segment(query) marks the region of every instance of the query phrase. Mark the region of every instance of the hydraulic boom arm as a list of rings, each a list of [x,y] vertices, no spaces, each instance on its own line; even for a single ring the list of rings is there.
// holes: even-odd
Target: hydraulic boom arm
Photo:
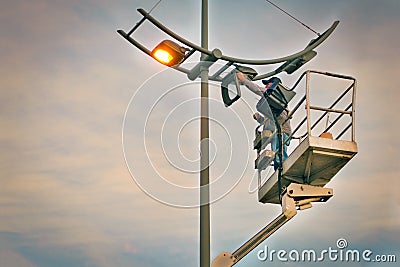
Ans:
[[[297,214],[297,209],[301,210],[313,207],[312,206],[311,202],[324,202],[333,196],[333,189],[301,184],[291,183],[286,189],[282,201],[282,213],[275,219],[251,238],[233,253],[225,252],[222,253],[215,258],[212,263],[212,267],[230,267],[234,265],[238,262],[262,242],[276,231]]]

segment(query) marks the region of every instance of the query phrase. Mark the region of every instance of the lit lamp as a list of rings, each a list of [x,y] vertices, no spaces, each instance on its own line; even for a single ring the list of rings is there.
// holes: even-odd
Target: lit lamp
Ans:
[[[164,40],[153,49],[151,53],[151,56],[161,63],[168,66],[172,66],[180,64],[184,59],[185,57],[186,48],[180,46],[172,41],[168,40]]]

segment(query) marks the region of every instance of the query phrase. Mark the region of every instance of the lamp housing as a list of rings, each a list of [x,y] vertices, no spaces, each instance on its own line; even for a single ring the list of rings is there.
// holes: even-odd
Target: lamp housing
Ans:
[[[168,66],[174,66],[179,64],[183,62],[185,55],[186,49],[178,44],[172,41],[168,40],[164,40],[154,48],[151,53],[151,56],[161,63]]]
[[[235,64],[235,69],[234,69],[222,79],[221,86],[221,88],[222,98],[225,105],[227,107],[231,105],[235,102],[241,97],[240,82],[237,77],[237,72],[241,72],[246,75],[248,79],[252,80],[257,74],[257,72],[253,69],[249,67],[239,65]]]

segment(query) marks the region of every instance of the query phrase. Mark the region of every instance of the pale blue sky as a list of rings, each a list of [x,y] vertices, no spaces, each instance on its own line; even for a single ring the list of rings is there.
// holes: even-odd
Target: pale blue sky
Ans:
[[[180,123],[199,115],[197,84],[172,92],[149,117],[151,123],[143,126],[148,110],[165,91],[188,80],[184,75],[165,68],[129,44],[115,32],[119,29],[129,30],[140,18],[136,8],[150,9],[156,1],[55,1],[45,0],[29,1],[3,1],[0,13],[0,73],[1,77],[0,120],[0,266],[198,266],[199,238],[198,209],[183,209],[163,204],[143,192],[133,180],[125,162],[121,136],[123,119],[132,95],[136,97],[127,112],[127,122],[125,151],[136,179],[152,188],[151,194],[163,202],[196,200],[195,191],[173,192],[155,183],[154,177],[161,174],[167,181],[189,187],[197,184],[197,176],[179,172],[169,164],[162,155],[159,132],[163,118],[158,114],[171,114],[165,127],[167,144],[174,144]],[[273,249],[324,249],[335,244],[337,239],[346,238],[352,248],[370,249],[376,253],[396,254],[399,261],[400,214],[399,179],[398,100],[397,78],[400,72],[399,53],[400,1],[350,1],[284,0],[278,4],[321,33],[336,20],[341,21],[333,35],[317,49],[319,55],[297,73],[279,76],[290,86],[305,69],[316,69],[351,75],[358,78],[357,128],[358,155],[328,184],[335,189],[335,196],[327,203],[301,213],[263,244]],[[223,172],[230,156],[227,146],[232,145],[233,161],[215,190],[233,189],[228,195],[212,205],[212,258],[224,251],[234,251],[248,238],[279,214],[279,206],[259,204],[256,195],[248,192],[254,170],[252,166],[255,155],[240,138],[253,131],[249,108],[243,101],[229,112],[220,102],[219,88],[214,86],[211,90],[211,134],[216,146],[216,164],[212,173],[213,180]],[[282,56],[301,49],[315,36],[262,0],[242,1],[221,1],[210,1],[210,48],[219,48],[227,55],[250,58],[268,58]],[[191,41],[198,43],[200,39],[200,1],[164,0],[152,14],[170,28]],[[183,168],[192,169],[198,157],[198,120],[182,129],[181,151],[189,160]],[[254,251],[237,266],[281,266],[279,262],[259,262]],[[157,44],[159,37],[147,24],[139,34],[144,43]],[[255,97],[244,91],[244,98],[252,109]],[[172,159],[181,155],[166,145],[166,152]],[[395,266],[392,264],[341,264],[356,266]],[[226,129],[230,130],[231,144],[225,139]],[[145,129],[147,151],[142,149]],[[290,266],[307,266],[300,263],[289,263]]]

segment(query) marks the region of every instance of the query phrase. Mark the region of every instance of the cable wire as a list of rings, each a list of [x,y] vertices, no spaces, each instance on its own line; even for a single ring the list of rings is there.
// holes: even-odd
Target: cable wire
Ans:
[[[150,10],[148,13],[149,14],[159,5],[162,0],[159,0]]]
[[[268,0],[265,0],[269,3],[287,15],[305,27],[314,33],[318,36],[322,35],[321,34],[317,32],[307,25],[295,17],[272,2]]]

